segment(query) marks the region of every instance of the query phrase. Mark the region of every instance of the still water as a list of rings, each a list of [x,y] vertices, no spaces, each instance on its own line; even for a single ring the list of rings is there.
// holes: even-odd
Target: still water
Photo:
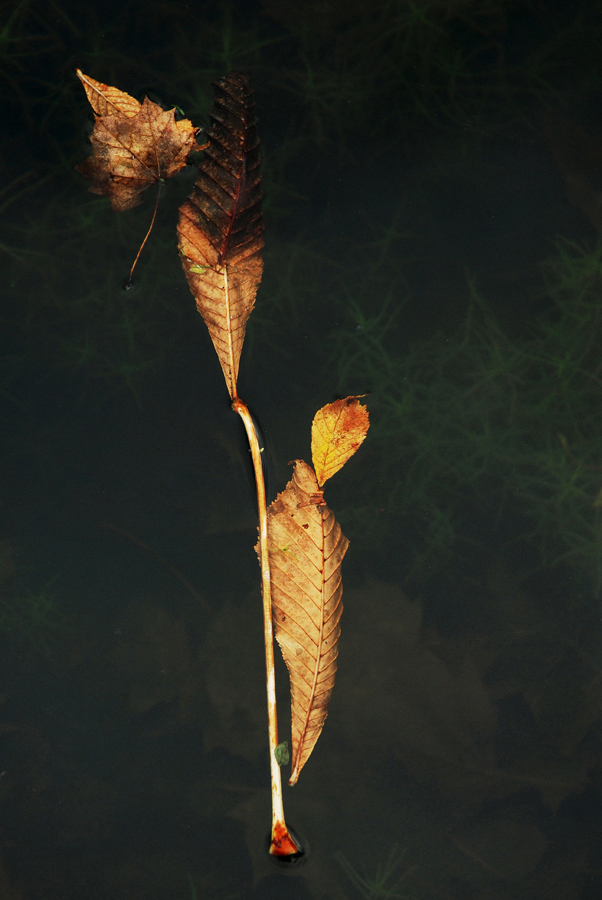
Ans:
[[[478,2],[257,2],[81,4],[3,3],[0,234],[3,265],[0,341],[0,896],[4,900],[164,900],[377,900],[592,900],[602,894],[600,850],[602,459],[600,340],[602,142],[599,5]],[[310,426],[315,410],[338,397],[365,393],[373,424],[364,446],[326,488],[326,498],[351,543],[343,564],[344,608],[337,678],[324,730],[295,787],[283,787],[287,821],[305,843],[304,860],[286,867],[269,858],[270,793],[257,526],[249,453],[208,335],[182,273],[176,243],[177,210],[194,186],[200,155],[162,187],[156,222],[127,292],[122,289],[153,215],[156,186],[136,208],[117,215],[74,169],[89,154],[92,120],[75,69],[208,126],[214,80],[237,68],[252,78],[263,154],[264,275],[242,353],[239,389],[262,429],[270,500],[287,485],[291,459],[310,459]],[[280,739],[291,737],[287,670],[277,658]]]

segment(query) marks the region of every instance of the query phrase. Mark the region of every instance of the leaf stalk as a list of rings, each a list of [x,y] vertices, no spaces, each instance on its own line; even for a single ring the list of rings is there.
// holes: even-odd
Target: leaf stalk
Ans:
[[[251,415],[248,408],[237,396],[231,406],[240,416],[243,422],[250,447],[256,484],[259,525],[259,551],[261,569],[266,669],[266,680],[272,811],[272,826],[269,853],[280,858],[289,858],[301,855],[303,851],[288,831],[284,816],[280,765],[277,760],[276,749],[279,744],[277,718],[274,655],[270,565],[268,547],[268,528],[266,496],[261,454],[261,450]]]

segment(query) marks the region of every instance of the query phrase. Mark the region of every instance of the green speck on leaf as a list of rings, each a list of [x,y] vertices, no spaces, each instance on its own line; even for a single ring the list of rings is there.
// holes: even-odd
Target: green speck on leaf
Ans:
[[[277,761],[280,766],[288,765],[290,759],[289,754],[288,743],[287,741],[283,741],[275,747],[274,753]]]
[[[194,264],[194,265],[190,266],[190,271],[194,273],[200,274],[204,274],[204,272],[210,267],[206,266],[204,266]]]

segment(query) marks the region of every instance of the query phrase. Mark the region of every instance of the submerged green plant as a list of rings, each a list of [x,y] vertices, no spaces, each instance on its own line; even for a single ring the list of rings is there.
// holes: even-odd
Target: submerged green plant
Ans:
[[[571,567],[594,597],[602,595],[602,431],[598,413],[602,391],[602,365],[597,348],[602,340],[602,309],[598,293],[602,278],[602,242],[590,249],[564,242],[546,268],[546,292],[549,308],[526,333],[509,335],[501,326],[469,277],[470,300],[464,322],[449,334],[439,333],[399,349],[403,316],[397,317],[395,296],[385,295],[380,307],[345,298],[349,326],[334,335],[330,365],[338,369],[340,391],[352,392],[358,384],[372,391],[378,453],[366,458],[365,503],[357,505],[353,525],[380,540],[387,528],[406,549],[406,578],[419,584],[436,574],[466,541],[470,547],[501,527],[512,543],[531,547],[539,557],[532,568]]]
[[[58,637],[66,632],[66,623],[64,614],[49,590],[50,583],[37,591],[23,589],[18,581],[14,547],[7,540],[0,540],[0,634],[10,642],[14,642],[30,651],[49,657]]]
[[[404,861],[406,853],[405,848],[401,850],[394,844],[385,862],[377,864],[375,872],[371,875],[364,871],[360,872],[350,863],[343,853],[337,853],[336,858],[349,880],[365,900],[415,900],[414,896],[406,893],[403,886],[416,867],[407,868],[400,876],[399,871]]]
[[[191,900],[198,900],[198,895],[194,881],[191,875],[188,873],[188,880],[191,892]]]
[[[0,619],[0,633],[9,639],[23,645],[30,651],[46,657],[50,656],[57,639],[65,627],[64,616],[58,607],[55,599],[46,587],[38,591],[25,591],[3,598]]]

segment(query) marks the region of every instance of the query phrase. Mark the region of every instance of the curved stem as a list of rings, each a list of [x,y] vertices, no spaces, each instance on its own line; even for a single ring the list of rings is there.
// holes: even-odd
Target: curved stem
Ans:
[[[159,183],[154,210],[151,222],[147,232],[141,244],[131,268],[127,279],[124,285],[124,290],[129,290],[132,286],[132,281],[133,273],[143,249],[149,237],[154,225],[157,213],[161,190],[163,183],[161,180]]]
[[[264,621],[269,744],[272,806],[272,824],[270,854],[281,857],[299,856],[303,851],[291,836],[287,828],[284,817],[280,767],[275,752],[278,742],[274,657],[270,568],[268,546],[268,535],[266,497],[260,446],[250,412],[244,403],[237,397],[232,404],[232,408],[241,416],[247,436],[251,452],[257,491],[257,498],[259,522],[259,541]]]

